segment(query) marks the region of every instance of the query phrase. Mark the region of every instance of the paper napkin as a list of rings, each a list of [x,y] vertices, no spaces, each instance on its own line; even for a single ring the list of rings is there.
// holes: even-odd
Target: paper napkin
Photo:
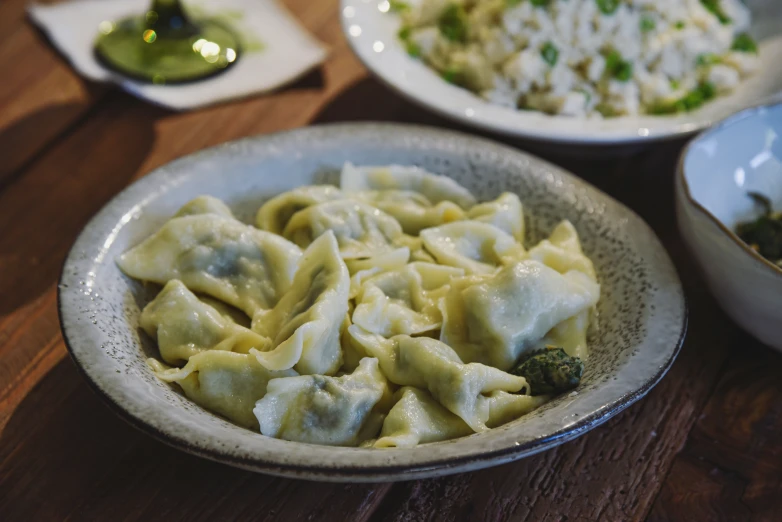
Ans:
[[[144,14],[151,4],[150,0],[76,0],[62,3],[45,5],[33,4],[28,7],[29,16],[49,37],[54,44],[80,74],[92,80],[116,83],[130,93],[159,105],[178,110],[187,110],[269,91],[303,76],[323,61],[327,54],[326,48],[306,32],[290,14],[274,0],[194,0],[183,4],[193,19],[215,16],[231,25],[243,42],[245,49],[236,63],[223,73],[201,81],[178,85],[155,85],[127,79],[103,67],[94,57],[93,47],[101,21],[114,21],[128,16]]]

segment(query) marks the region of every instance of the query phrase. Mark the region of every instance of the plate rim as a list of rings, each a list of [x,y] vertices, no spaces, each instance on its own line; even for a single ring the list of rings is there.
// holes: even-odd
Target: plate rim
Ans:
[[[108,406],[124,420],[136,428],[173,447],[208,459],[241,468],[285,477],[338,482],[367,482],[412,480],[481,469],[533,455],[574,439],[607,421],[646,395],[666,374],[677,358],[687,333],[689,312],[678,271],[660,240],[646,222],[631,209],[586,181],[567,171],[542,159],[508,146],[461,132],[418,125],[377,122],[332,123],[294,129],[271,134],[251,136],[227,142],[183,156],[156,168],[127,186],[108,201],[91,218],[76,238],[64,261],[57,287],[57,308],[64,341],[70,357],[89,385]],[[156,176],[164,176],[166,171],[176,165],[227,152],[244,143],[271,141],[290,135],[303,134],[323,128],[354,132],[371,128],[378,132],[427,133],[431,136],[449,137],[471,140],[524,158],[528,161],[556,171],[612,202],[643,226],[655,240],[677,286],[681,299],[681,326],[669,356],[654,374],[637,387],[572,423],[548,435],[510,446],[462,456],[426,460],[411,464],[393,464],[378,466],[353,466],[331,467],[327,465],[307,465],[268,461],[260,458],[239,457],[204,444],[199,445],[184,437],[165,432],[145,419],[127,411],[111,392],[94,380],[84,366],[72,344],[70,329],[78,324],[65,305],[63,295],[77,290],[63,284],[68,268],[78,261],[79,248],[93,228],[98,226],[100,215],[126,194],[155,180]]]

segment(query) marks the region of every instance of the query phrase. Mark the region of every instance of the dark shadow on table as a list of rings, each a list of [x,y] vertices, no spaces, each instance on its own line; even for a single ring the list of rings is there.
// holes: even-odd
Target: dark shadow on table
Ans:
[[[237,469],[177,451],[136,430],[121,420],[91,390],[69,358],[65,358],[43,377],[18,406],[0,434],[0,462],[4,471],[0,478],[0,521],[41,520],[293,520],[320,520],[329,509],[342,508],[359,512],[364,504],[384,491],[383,486],[321,483],[284,479]],[[279,518],[269,517],[269,511],[277,511]],[[299,497],[305,491],[307,499]]]
[[[21,117],[0,130],[0,189],[12,181],[17,172],[23,170],[25,165],[32,160],[37,152],[43,150],[63,132],[65,128],[78,120],[87,109],[83,104],[71,103],[49,106]]]
[[[25,158],[25,138],[53,120],[69,116],[80,107],[68,105],[51,107],[35,112],[0,131],[0,158],[7,154],[21,164],[4,182],[0,179],[0,269],[6,273],[23,274],[15,279],[0,276],[0,317],[35,299],[56,281],[67,250],[89,218],[110,198],[126,186],[145,160],[155,141],[154,122],[170,112],[144,104],[132,115],[122,111],[129,101],[129,95],[117,92],[105,97],[95,105],[101,114],[91,118],[77,117],[69,128],[29,158]],[[52,243],[50,236],[34,232],[45,227],[55,227],[59,232],[58,239]],[[106,133],[108,127],[117,133]]]

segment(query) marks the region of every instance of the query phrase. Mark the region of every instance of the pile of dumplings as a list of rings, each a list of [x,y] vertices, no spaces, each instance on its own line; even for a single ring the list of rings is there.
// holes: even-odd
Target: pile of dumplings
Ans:
[[[551,398],[531,395],[525,378],[509,373],[525,353],[551,343],[584,360],[587,355],[587,330],[601,291],[591,261],[583,254],[576,230],[567,220],[560,223],[548,238],[527,251],[523,245],[524,221],[521,202],[515,194],[503,193],[496,200],[478,204],[468,190],[448,177],[432,174],[414,166],[362,167],[345,164],[339,186],[303,186],[270,199],[258,210],[255,227],[238,221],[223,202],[205,195],[186,204],[160,230],[118,258],[118,266],[130,277],[165,286],[140,314],[140,327],[158,343],[161,361],[149,358],[148,364],[162,381],[176,383],[190,400],[240,425],[284,440],[329,445],[377,447],[406,447],[479,433],[520,417]]]

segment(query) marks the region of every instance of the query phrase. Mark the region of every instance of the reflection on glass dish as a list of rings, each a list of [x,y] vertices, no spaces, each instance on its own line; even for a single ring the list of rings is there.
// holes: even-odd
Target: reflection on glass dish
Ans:
[[[204,79],[224,71],[238,60],[241,43],[232,30],[220,22],[209,19],[194,21],[189,18],[178,0],[154,0],[150,9],[143,15],[126,18],[115,22],[106,20],[99,25],[99,36],[95,45],[95,54],[104,65],[126,76],[158,84],[180,83]]]

